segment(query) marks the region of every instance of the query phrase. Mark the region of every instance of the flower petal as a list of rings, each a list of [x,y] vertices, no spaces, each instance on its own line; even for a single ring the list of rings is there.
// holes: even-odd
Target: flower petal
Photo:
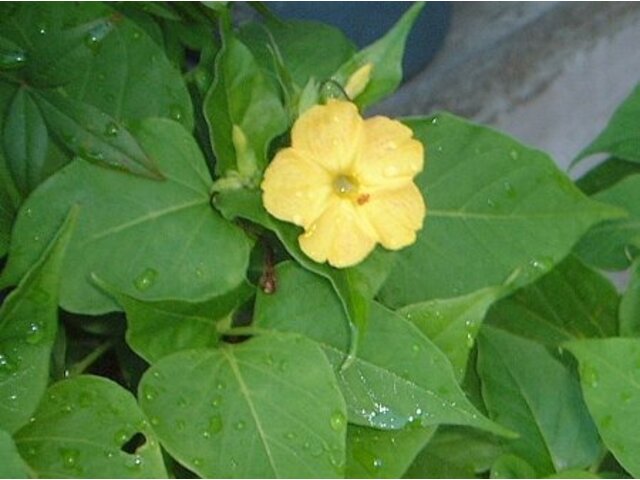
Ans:
[[[364,143],[361,155],[354,166],[356,175],[364,186],[379,186],[399,180],[409,180],[422,170],[424,161],[424,149],[421,143],[413,137],[413,133],[411,129],[399,122],[382,116],[378,116],[365,120],[364,125]]]
[[[371,194],[366,204],[359,207],[361,213],[365,215],[377,233],[381,244],[386,248],[393,250],[402,248],[415,242],[416,238],[416,231],[421,229],[426,211],[426,207],[421,193],[414,183],[409,183],[399,188],[391,190],[380,190]]]
[[[299,155],[290,147],[279,151],[265,172],[264,179],[261,185],[263,192],[263,202],[267,211],[276,218],[306,227],[318,218],[327,207],[332,193],[331,177],[323,168]]]
[[[334,174],[344,173],[350,169],[361,148],[363,140],[363,121],[355,105],[349,102],[333,100],[325,105],[317,105],[309,109],[296,121],[292,130],[292,147],[303,156],[315,162]]]
[[[342,268],[354,265],[363,260],[373,249],[376,243],[375,233],[367,223],[358,213],[350,200],[336,200],[318,219],[310,228],[310,229],[299,237],[299,243],[304,253],[318,263],[328,261],[331,266]]]

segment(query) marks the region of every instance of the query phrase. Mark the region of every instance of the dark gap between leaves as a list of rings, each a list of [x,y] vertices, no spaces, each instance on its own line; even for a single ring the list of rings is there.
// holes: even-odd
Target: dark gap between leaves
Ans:
[[[146,437],[141,432],[137,432],[126,442],[121,446],[121,450],[126,453],[130,454],[134,454],[138,449],[146,443]]]

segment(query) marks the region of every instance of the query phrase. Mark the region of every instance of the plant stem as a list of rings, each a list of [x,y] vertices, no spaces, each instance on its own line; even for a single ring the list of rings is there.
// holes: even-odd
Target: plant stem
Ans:
[[[113,343],[111,340],[107,340],[95,349],[81,360],[77,362],[68,370],[68,374],[67,376],[71,377],[83,373],[87,369],[106,352],[113,347]]]

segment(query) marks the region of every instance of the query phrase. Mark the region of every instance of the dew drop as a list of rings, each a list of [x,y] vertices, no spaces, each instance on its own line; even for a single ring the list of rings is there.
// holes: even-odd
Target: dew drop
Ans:
[[[474,344],[474,337],[471,332],[467,332],[466,335],[466,344],[468,348],[472,348]]]
[[[106,458],[110,459],[114,458],[115,455],[114,452],[110,451],[106,451],[105,454]]]
[[[439,121],[439,117],[435,116],[436,117],[432,118],[431,123],[433,125],[438,125]]]
[[[67,404],[62,407],[62,412],[68,414],[72,413],[74,409],[72,405],[71,404]]]
[[[390,165],[391,166],[386,166],[383,170],[383,174],[387,177],[393,177],[395,176],[399,173],[397,167]]]
[[[147,268],[134,280],[134,286],[140,291],[145,291],[152,287],[156,280],[158,273],[155,269]]]
[[[33,322],[28,325],[26,336],[26,343],[33,345],[40,343],[44,339],[45,335],[45,330],[42,324],[38,322]]]
[[[580,374],[583,381],[592,388],[596,388],[598,386],[599,376],[597,371],[594,367],[587,363],[583,363],[580,369]]]
[[[209,424],[209,431],[214,434],[216,434],[220,432],[223,428],[223,424],[222,417],[219,415],[215,415],[210,419]]]
[[[217,408],[221,405],[222,401],[222,397],[219,395],[215,395],[211,401],[211,405],[216,408]]]
[[[218,390],[222,390],[226,388],[226,384],[224,382],[220,381],[218,383],[217,381],[216,387]]]
[[[84,38],[84,43],[94,54],[99,52],[102,43],[102,41],[111,30],[111,23],[106,21],[102,21],[96,25],[90,30],[87,33]]]
[[[515,190],[513,186],[512,186],[510,182],[504,182],[503,185],[503,187],[508,197],[512,198],[515,197]]]
[[[281,360],[278,365],[278,370],[283,373],[287,370],[288,364],[285,360]]]
[[[192,461],[194,466],[196,467],[200,467],[202,465],[203,461],[202,459],[198,458],[194,458]]]
[[[128,462],[126,463],[127,467],[134,469],[139,469],[143,464],[143,460],[141,456],[139,455],[135,455],[126,461]]]
[[[16,50],[17,51],[5,52],[0,52],[0,70],[11,70],[18,69],[22,67],[26,64],[27,60],[26,53],[22,51]]]
[[[294,432],[288,432],[285,434],[285,438],[290,441],[296,438],[296,436]]]
[[[77,450],[71,449],[61,449],[60,453],[62,458],[62,463],[65,469],[72,469],[76,466],[79,453]]]
[[[344,429],[346,425],[346,419],[343,413],[339,411],[337,411],[332,414],[330,418],[330,422],[331,428],[335,431],[340,431]]]
[[[517,151],[515,150],[511,150],[509,154],[511,159],[516,160],[517,160],[519,155]]]
[[[491,199],[487,199],[487,206],[491,207],[489,208],[494,208],[495,206],[495,202]]]
[[[246,424],[244,421],[240,420],[241,421],[236,422],[235,426],[236,430],[242,430],[245,428]]]
[[[160,424],[160,420],[156,417],[151,417],[150,420],[151,425],[156,426],[158,426]]]
[[[125,430],[119,430],[115,433],[114,438],[114,440],[115,444],[119,447],[123,445],[129,438],[129,433]]]
[[[120,129],[118,125],[114,122],[108,122],[105,128],[105,135],[109,137],[114,137],[118,134]]]
[[[416,354],[420,351],[420,346],[417,344],[413,344],[412,347],[412,351],[415,355]]]
[[[153,387],[148,385],[144,387],[143,391],[145,400],[149,401],[153,401],[156,398],[157,394],[157,390]]]
[[[179,105],[175,104],[170,106],[169,114],[170,118],[178,122],[182,120],[183,116],[182,108]]]
[[[6,355],[2,354],[0,354],[0,372],[7,374],[14,372],[17,368],[17,367]]]

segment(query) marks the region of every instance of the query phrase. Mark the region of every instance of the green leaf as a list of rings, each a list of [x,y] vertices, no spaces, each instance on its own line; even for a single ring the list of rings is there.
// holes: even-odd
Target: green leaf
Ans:
[[[497,438],[483,432],[463,427],[450,427],[444,428],[440,427],[428,444],[420,453],[403,478],[472,478],[487,471],[494,462],[502,453],[502,448]]]
[[[167,474],[164,466],[161,452],[155,435],[131,394],[115,383],[102,377],[83,375],[59,382],[49,388],[33,419],[15,435],[16,444],[22,456],[39,478],[166,478]]]
[[[612,187],[627,176],[640,173],[640,166],[637,162],[632,162],[612,157],[590,170],[576,181],[576,186],[586,194],[590,196],[608,188]]]
[[[309,477],[333,478],[342,476],[344,465],[346,424],[345,407],[330,366],[320,348],[310,341],[298,336],[275,334],[254,338],[237,346],[226,345],[214,350],[194,350],[176,353],[160,360],[145,373],[140,386],[141,403],[167,451],[182,464],[202,477],[240,478]]]
[[[615,478],[603,475],[602,477],[590,471],[582,470],[571,469],[569,470],[565,470],[549,476],[545,478],[568,479],[587,479],[610,478]]]
[[[262,172],[267,163],[267,150],[272,139],[286,130],[288,121],[277,91],[272,83],[266,79],[250,50],[230,32],[225,32],[223,36],[223,45],[216,59],[215,79],[205,99],[204,109],[217,162],[216,171],[221,176],[232,170],[238,170],[242,175],[242,165],[246,162],[251,163],[247,157],[252,157],[253,167]],[[244,144],[238,136],[238,128],[244,137]]]
[[[640,84],[638,84],[631,93],[618,108],[610,120],[607,126],[593,142],[580,153],[573,162],[574,165],[584,158],[596,153],[608,153],[621,159],[636,162],[640,162]]]
[[[386,431],[353,425],[349,425],[347,432],[347,459],[346,474],[347,478],[400,478],[407,469],[417,454],[434,434],[436,427],[422,427],[413,425],[401,430]]]
[[[498,458],[491,468],[490,478],[495,479],[528,479],[536,477],[536,473],[534,468],[530,464],[520,457],[512,454],[505,454]]]
[[[413,25],[424,6],[424,2],[415,2],[403,15],[387,34],[355,55],[338,69],[333,78],[345,87],[350,76],[360,68],[369,63],[373,64],[373,68],[369,82],[363,92],[353,100],[363,109],[395,91],[402,79],[402,62],[406,40]]]
[[[506,292],[506,287],[489,287],[461,297],[439,300],[432,300],[410,305],[403,308],[398,312],[410,321],[441,350],[446,354],[454,369],[457,379],[460,383],[465,373],[469,353],[474,344],[479,329],[487,311],[491,304]]]
[[[618,312],[619,316],[620,332],[621,336],[629,336],[640,337],[640,260],[636,260],[632,266],[629,283],[626,290],[621,299]]]
[[[10,434],[4,430],[0,430],[0,458],[2,461],[0,464],[0,478],[28,478],[32,477],[28,467],[20,456],[13,440]]]
[[[0,17],[0,29],[6,37],[26,48],[28,68],[25,72],[27,83],[32,84],[32,77],[42,78],[49,85],[64,84],[64,93],[76,99],[90,104],[121,122],[139,120],[149,117],[166,117],[181,122],[189,131],[194,127],[191,101],[180,72],[169,62],[163,50],[145,31],[110,7],[96,2],[71,4],[61,6],[45,3],[8,5]]]
[[[627,268],[640,251],[640,174],[629,176],[612,187],[593,196],[595,200],[608,203],[625,209],[629,213],[626,218],[607,221],[600,224],[591,229],[577,245],[575,251],[586,263],[605,270],[622,270]]]
[[[564,346],[580,361],[580,379],[586,403],[605,444],[624,468],[634,477],[640,476],[640,438],[637,434],[640,423],[640,367],[640,339],[611,338],[609,339],[571,341]]]
[[[482,382],[483,397],[492,419],[520,434],[520,438],[508,441],[505,446],[509,452],[519,456],[535,468],[537,475],[543,475],[571,468],[580,468],[588,466],[595,462],[600,452],[598,435],[582,398],[579,384],[564,365],[552,357],[543,346],[497,329],[484,326],[479,337],[479,350],[478,367]]]
[[[10,190],[12,183],[7,177],[8,176],[3,169],[4,167],[4,158],[0,150],[0,258],[6,255],[9,249],[11,231],[16,212],[16,206],[12,197]]]
[[[135,174],[161,180],[162,176],[151,157],[146,154],[134,137],[111,117],[88,104],[64,96],[53,91],[33,92],[32,96],[48,126],[57,139],[76,155],[96,164],[126,171]],[[8,124],[5,128],[5,136],[12,134]],[[19,160],[27,161],[29,157],[22,156]],[[33,168],[31,165],[22,168]]]
[[[457,383],[447,358],[412,324],[376,303],[372,304],[369,327],[349,368],[340,368],[348,351],[349,343],[349,331],[340,301],[327,281],[287,261],[276,268],[277,292],[271,296],[258,291],[255,307],[254,323],[258,328],[303,334],[321,345],[334,367],[347,403],[349,419],[351,423],[385,429],[399,429],[413,422],[425,426],[446,423],[470,425],[504,434],[505,432],[481,416],[466,398]]]
[[[32,190],[47,176],[43,169],[46,160],[49,140],[47,128],[40,110],[25,88],[18,88],[8,111],[3,130],[3,139],[4,151],[7,158],[7,165],[17,186],[25,197]]]
[[[380,292],[382,303],[395,307],[432,299],[461,296],[486,287],[500,285],[516,271],[521,272],[516,284],[522,285],[535,280],[568,254],[573,245],[593,224],[619,214],[616,209],[601,205],[586,198],[556,166],[547,155],[524,146],[507,136],[447,114],[441,114],[431,119],[419,118],[406,121],[418,139],[426,145],[428,160],[426,170],[416,178],[428,205],[425,224],[415,244],[398,252],[395,267]]]
[[[145,301],[169,300],[202,301],[233,290],[243,281],[249,258],[249,241],[242,231],[219,216],[209,205],[209,189],[211,181],[201,154],[191,135],[175,122],[163,119],[150,119],[142,123],[136,137],[145,150],[156,160],[166,180],[159,182],[96,167],[84,161],[76,160],[39,187],[23,205],[14,228],[9,260],[2,278],[4,285],[15,283],[36,259],[70,205],[78,203],[83,207],[61,276],[61,305],[70,312],[97,314],[117,309],[115,302],[91,283],[90,274],[94,273],[123,293]]]
[[[570,340],[588,337],[607,337],[617,335],[617,315],[619,296],[613,284],[599,273],[586,266],[574,256],[571,255],[555,268],[537,281],[494,305],[487,318],[487,323],[510,332],[542,343],[551,347],[558,347],[563,343]]]
[[[337,269],[325,264],[318,264],[303,253],[298,243],[298,237],[301,232],[299,228],[291,224],[281,222],[268,215],[263,206],[259,192],[246,190],[225,191],[213,197],[213,203],[226,218],[233,219],[239,217],[252,221],[274,232],[285,247],[288,253],[303,267],[329,280],[341,301],[351,329],[351,338],[346,367],[357,350],[360,335],[366,330],[370,311],[370,301],[379,289],[393,266],[394,256],[392,252],[385,252],[378,248],[362,263],[354,267],[346,269]]]
[[[264,24],[253,22],[243,25],[238,36],[251,50],[260,67],[274,77],[278,76],[274,63],[273,55],[270,50],[274,44],[281,56],[288,71],[296,85],[300,88],[304,87],[312,77],[320,81],[327,80],[346,62],[355,54],[355,48],[352,42],[339,30],[334,27],[319,22],[304,20],[286,20],[268,21]],[[322,54],[318,55],[320,44],[322,48]]]
[[[16,289],[5,299],[0,310],[0,428],[12,433],[27,422],[40,401],[48,383],[51,354],[56,337],[58,318],[58,279],[68,243],[73,231],[77,215],[77,209],[73,208],[62,225],[33,267],[28,271]]]
[[[237,288],[225,294],[202,303],[191,303],[173,300],[152,302],[145,302],[123,293],[97,279],[96,283],[114,298],[125,311],[128,325],[126,336],[127,343],[134,351],[148,362],[152,363],[169,354],[186,349],[211,347],[218,344],[219,337],[217,329],[217,322],[231,315],[236,308],[250,297],[254,290],[245,281]]]
[[[110,132],[117,130],[122,135],[130,123],[150,117],[166,117],[179,121],[189,129],[193,128],[194,122],[191,101],[180,72],[170,64],[162,48],[132,21],[101,3],[85,4],[79,3],[62,7],[48,4],[19,4],[4,7],[0,19],[0,31],[26,51],[28,67],[19,71],[23,83],[30,86],[31,98],[36,94],[65,96],[66,103],[74,102],[73,113],[84,112],[79,123],[91,131],[98,127]],[[72,159],[68,151],[60,148],[59,143],[72,138],[63,130],[50,142],[42,172],[43,177],[57,170]],[[40,86],[62,85],[55,94],[52,90],[31,88],[35,85]],[[112,117],[115,127],[106,122],[106,117]],[[83,121],[88,119],[96,120],[97,126]],[[81,145],[71,146],[70,150],[76,152]],[[104,135],[104,130],[98,130],[96,135]]]

